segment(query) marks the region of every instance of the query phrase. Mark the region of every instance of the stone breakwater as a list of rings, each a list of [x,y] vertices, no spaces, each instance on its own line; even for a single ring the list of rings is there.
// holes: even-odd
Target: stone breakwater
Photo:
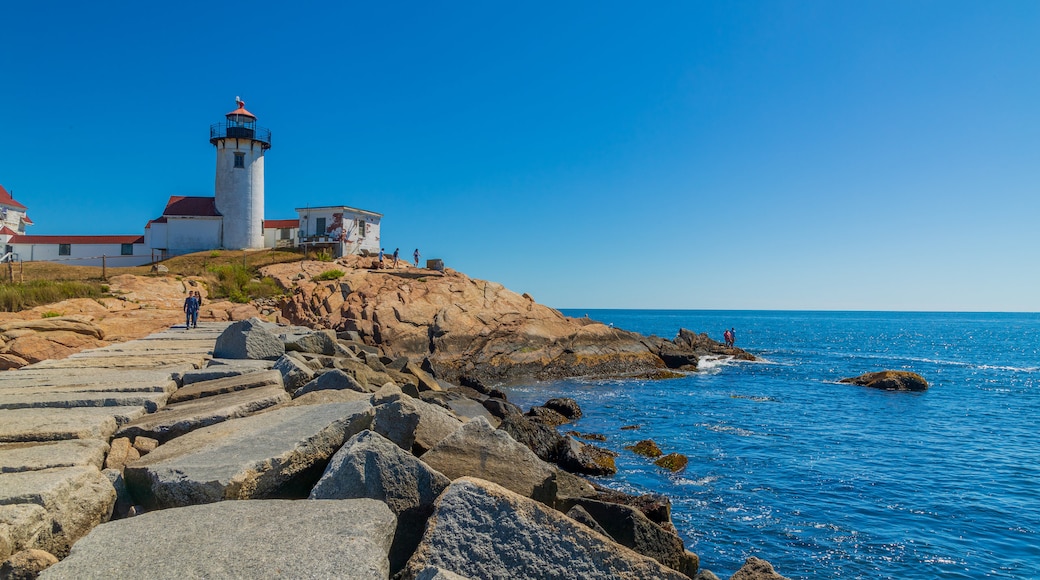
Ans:
[[[196,330],[172,329],[139,340],[90,350],[0,374],[0,560],[2,577],[83,578],[285,577],[300,578],[714,578],[684,546],[670,521],[670,502],[662,496],[630,496],[598,487],[579,475],[612,473],[612,453],[559,434],[554,427],[581,413],[570,400],[555,400],[524,414],[494,388],[453,386],[434,374],[429,361],[416,362],[334,332],[271,325],[254,319],[236,323],[204,323]],[[766,562],[752,558],[733,578],[781,578]]]

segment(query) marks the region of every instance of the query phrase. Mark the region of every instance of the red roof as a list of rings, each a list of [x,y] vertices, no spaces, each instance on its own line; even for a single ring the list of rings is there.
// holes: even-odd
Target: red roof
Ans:
[[[171,196],[163,212],[162,216],[183,216],[206,217],[216,217],[221,215],[216,209],[214,197]]]
[[[10,194],[0,184],[0,204],[7,205],[13,207],[17,209],[23,210],[28,209],[24,205],[14,200]]]
[[[255,115],[246,110],[244,101],[238,100],[238,108],[235,110],[226,114],[227,118],[234,115],[241,115],[249,117],[256,119]]]
[[[31,219],[26,214],[22,216],[22,221],[29,225],[33,225],[33,223]]]
[[[8,243],[13,244],[119,244],[125,243],[144,244],[144,237],[136,235],[15,235]]]
[[[16,232],[5,225],[1,228],[0,229],[0,235],[18,235],[17,232]]]
[[[276,220],[264,220],[263,227],[267,229],[292,228],[299,227],[299,219],[278,219]]]

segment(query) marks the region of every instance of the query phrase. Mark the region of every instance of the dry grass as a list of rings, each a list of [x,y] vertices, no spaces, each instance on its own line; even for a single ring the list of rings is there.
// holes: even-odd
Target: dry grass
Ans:
[[[171,275],[184,276],[206,276],[209,272],[208,268],[237,264],[244,264],[248,269],[253,270],[272,264],[299,261],[304,258],[301,253],[283,250],[233,251],[223,250],[217,250],[194,253],[169,259],[160,263],[168,268]],[[13,265],[14,280],[27,282],[40,280],[61,281],[100,281],[104,280],[101,266],[78,266],[49,262],[25,262]],[[107,278],[121,274],[152,275],[151,266],[139,266],[135,267],[106,267],[104,274]],[[7,268],[0,264],[0,280],[9,281],[9,274]]]

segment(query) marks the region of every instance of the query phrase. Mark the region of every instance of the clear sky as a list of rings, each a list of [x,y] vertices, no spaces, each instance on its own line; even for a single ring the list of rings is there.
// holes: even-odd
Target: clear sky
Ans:
[[[816,309],[1040,311],[1040,1],[700,1],[675,2],[2,2],[3,42],[0,58],[0,183],[29,208],[33,234],[140,234],[172,195],[213,195],[215,157],[207,131],[242,98],[274,136],[266,161],[266,218],[295,218],[295,206],[342,204],[383,213],[382,245],[439,259],[470,276],[498,281],[549,306],[571,308]]]

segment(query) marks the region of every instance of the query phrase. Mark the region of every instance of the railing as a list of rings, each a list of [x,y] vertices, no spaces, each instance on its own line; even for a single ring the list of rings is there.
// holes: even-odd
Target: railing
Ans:
[[[261,143],[263,149],[267,149],[271,147],[271,130],[261,127],[251,127],[223,122],[211,125],[210,130],[210,142],[215,145],[218,140],[227,138],[250,139]]]

